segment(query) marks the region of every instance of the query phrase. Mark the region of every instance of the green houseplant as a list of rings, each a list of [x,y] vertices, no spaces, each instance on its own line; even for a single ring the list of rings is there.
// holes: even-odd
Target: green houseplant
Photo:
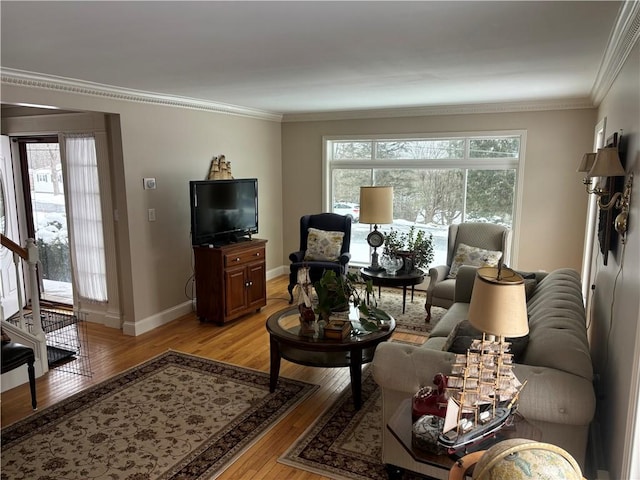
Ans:
[[[317,297],[317,304],[314,309],[319,318],[328,321],[331,313],[348,310],[351,303],[360,313],[360,323],[365,330],[374,331],[379,329],[382,322],[390,318],[382,309],[378,309],[372,282],[370,281],[363,282],[359,276],[354,273],[347,273],[343,276],[337,275],[334,271],[326,270],[320,279],[313,284]]]
[[[412,225],[408,232],[400,232],[391,228],[388,234],[386,232],[383,253],[384,255],[395,256],[401,256],[405,261],[404,270],[408,272],[415,268],[427,268],[434,258],[433,247],[433,235]]]

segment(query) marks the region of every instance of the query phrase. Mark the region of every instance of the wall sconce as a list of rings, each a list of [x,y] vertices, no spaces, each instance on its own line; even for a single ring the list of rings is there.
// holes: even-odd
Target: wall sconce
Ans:
[[[583,182],[588,193],[598,196],[598,206],[601,211],[609,211],[614,208],[621,211],[613,221],[613,226],[623,242],[626,240],[625,236],[628,225],[629,206],[633,181],[633,172],[629,176],[622,191],[615,192],[615,181],[614,177],[625,176],[625,171],[620,160],[617,142],[617,135],[615,135],[612,146],[598,149],[597,153],[585,153],[577,171],[582,172],[587,172]],[[606,177],[605,182],[592,187],[592,178]]]

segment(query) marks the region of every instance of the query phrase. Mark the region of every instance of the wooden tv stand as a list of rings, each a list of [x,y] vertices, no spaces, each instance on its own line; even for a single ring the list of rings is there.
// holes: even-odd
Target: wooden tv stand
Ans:
[[[216,247],[212,246],[194,246],[196,295],[197,301],[197,316],[202,321],[211,321],[219,324],[223,324],[253,311],[259,311],[261,307],[266,306],[266,269],[265,248],[267,241],[256,239]]]

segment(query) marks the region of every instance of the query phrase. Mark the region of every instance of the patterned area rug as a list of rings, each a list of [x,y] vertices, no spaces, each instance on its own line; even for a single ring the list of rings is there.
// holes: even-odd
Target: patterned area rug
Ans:
[[[411,294],[410,289],[407,290],[405,314],[402,313],[402,289],[386,288],[382,288],[380,298],[377,297],[377,287],[374,287],[378,304],[378,306],[394,317],[397,324],[396,331],[419,335],[428,336],[433,327],[447,310],[439,307],[431,307],[432,317],[430,323],[425,322],[426,315],[425,304],[425,292],[416,290],[414,297],[414,301],[411,303]]]
[[[359,411],[354,410],[350,388],[346,388],[335,403],[329,407],[313,425],[279,458],[278,462],[337,480],[349,479],[354,480],[387,480],[388,476],[384,466],[381,462],[381,391],[373,379],[369,368],[363,376],[362,388],[363,404]],[[404,480],[410,480],[423,477],[414,476],[405,471]]]
[[[107,478],[111,480],[192,479],[214,479],[236,458],[262,436],[296,405],[319,387],[315,385],[280,377],[278,387],[273,394],[269,394],[269,374],[177,352],[170,351],[29,417],[2,430],[2,479],[59,480]]]

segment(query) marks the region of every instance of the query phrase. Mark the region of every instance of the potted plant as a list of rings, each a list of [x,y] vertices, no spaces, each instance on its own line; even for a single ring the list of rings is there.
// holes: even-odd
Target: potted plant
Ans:
[[[416,268],[427,268],[434,258],[433,247],[433,235],[412,225],[408,232],[400,232],[391,228],[389,233],[385,235],[383,254],[390,256],[401,256],[404,261],[403,271],[409,272]]]
[[[319,281],[314,283],[317,299],[317,304],[314,312],[327,323],[331,313],[348,310],[351,304],[360,311],[360,323],[365,330],[372,331],[378,330],[383,322],[390,318],[387,313],[378,308],[371,280],[363,282],[357,274],[348,272],[344,275],[339,275],[334,271],[326,270]]]
[[[355,289],[353,283],[353,279],[349,279],[349,272],[346,276],[338,275],[332,270],[325,270],[321,278],[314,283],[314,288],[317,298],[317,304],[315,308],[315,312],[321,319],[328,320],[331,313],[335,312],[348,310],[350,298],[351,298]]]

